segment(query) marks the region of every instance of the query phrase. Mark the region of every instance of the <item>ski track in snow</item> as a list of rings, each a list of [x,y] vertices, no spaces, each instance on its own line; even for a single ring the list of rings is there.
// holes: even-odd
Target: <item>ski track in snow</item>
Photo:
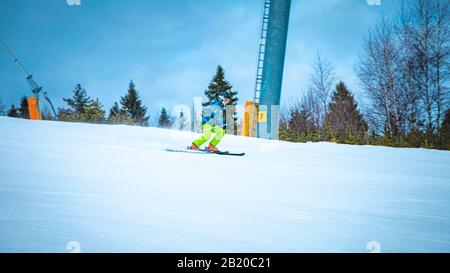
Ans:
[[[66,248],[69,241],[78,241],[83,252],[368,252],[366,245],[372,241],[379,242],[382,252],[411,252],[450,252],[450,152],[422,149],[406,149],[382,147],[341,145],[329,143],[292,143],[232,136],[226,135],[219,148],[233,152],[247,152],[243,157],[166,152],[165,148],[184,148],[199,134],[164,129],[25,120],[0,117],[0,252],[70,252]]]

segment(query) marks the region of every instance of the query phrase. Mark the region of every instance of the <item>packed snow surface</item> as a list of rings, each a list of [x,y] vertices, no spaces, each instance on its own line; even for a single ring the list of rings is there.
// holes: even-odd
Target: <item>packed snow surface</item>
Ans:
[[[394,252],[450,252],[450,151],[343,145],[328,143],[291,143],[226,135],[219,147],[223,150],[247,153],[242,157],[216,155],[167,152],[165,148],[181,148],[189,144],[198,134],[165,129],[27,120],[0,117],[0,252],[68,252],[72,250],[84,252],[365,252],[371,251]]]

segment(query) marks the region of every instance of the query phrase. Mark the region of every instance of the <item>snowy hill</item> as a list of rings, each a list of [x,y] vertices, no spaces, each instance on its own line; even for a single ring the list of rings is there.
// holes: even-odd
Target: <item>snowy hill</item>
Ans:
[[[368,242],[376,241],[384,252],[411,251],[450,251],[450,152],[420,149],[403,149],[318,143],[299,144],[231,136],[225,136],[221,149],[248,153],[242,157],[165,152],[166,147],[178,148],[187,145],[196,134],[161,129],[24,120],[0,117],[0,252],[40,251],[67,252],[67,245],[79,243],[82,252],[108,251],[173,252],[330,252],[340,251],[367,252]]]

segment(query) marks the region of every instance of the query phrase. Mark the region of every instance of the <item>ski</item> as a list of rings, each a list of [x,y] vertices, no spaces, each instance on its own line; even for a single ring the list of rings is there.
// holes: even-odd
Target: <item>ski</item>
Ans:
[[[204,149],[200,150],[196,151],[198,150],[183,149],[179,149],[167,148],[166,151],[173,152],[180,152],[189,153],[208,154],[226,155],[233,156],[243,156],[246,154],[244,153],[233,153],[228,151],[224,151],[212,152]]]
[[[203,150],[195,151],[197,150],[183,149],[179,149],[167,148],[166,151],[173,152],[191,153],[193,153],[203,154],[208,153]]]
[[[244,153],[234,153],[227,151],[223,151],[213,152],[205,151],[207,152],[215,154],[223,155],[236,156],[243,156],[246,154]]]

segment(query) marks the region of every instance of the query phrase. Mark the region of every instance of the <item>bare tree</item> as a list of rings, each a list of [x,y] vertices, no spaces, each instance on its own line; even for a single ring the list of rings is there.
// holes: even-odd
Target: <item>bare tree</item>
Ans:
[[[433,19],[432,8],[432,1],[426,0],[419,0],[409,6],[409,12],[413,15],[411,16],[412,34],[412,42],[411,46],[414,51],[419,70],[415,77],[419,88],[421,101],[425,109],[427,133],[432,133],[433,129],[432,106],[431,73],[432,56],[430,43],[433,33],[433,28],[432,23]]]
[[[415,130],[420,130],[421,124],[422,124],[419,118],[420,112],[418,104],[420,97],[420,92],[416,82],[416,76],[419,72],[417,61],[414,50],[411,46],[413,38],[412,36],[413,28],[410,22],[411,20],[404,2],[402,1],[401,6],[399,20],[394,23],[394,27],[397,39],[399,49],[399,54],[400,79],[400,88],[403,90],[405,98],[404,110],[407,117],[406,123],[405,134]]]
[[[307,104],[309,109],[314,116],[314,122],[316,126],[320,129],[324,119],[331,96],[333,89],[335,80],[334,75],[333,67],[332,63],[321,54],[318,50],[315,58],[311,64],[313,70],[309,78],[310,83],[308,89],[307,93],[303,100]]]
[[[427,133],[432,134],[438,132],[443,116],[443,111],[448,100],[449,58],[450,53],[449,44],[449,25],[450,23],[449,4],[448,0],[417,0],[409,3],[406,10],[409,14],[409,26],[411,37],[409,46],[414,53],[418,70],[416,74],[416,84],[420,92],[420,108],[425,119]]]
[[[407,118],[407,110],[410,103],[410,97],[407,91],[402,86],[402,73],[403,69],[401,55],[401,51],[395,36],[393,23],[383,18],[376,27],[371,30],[365,38],[363,45],[363,53],[360,57],[360,66],[356,69],[362,85],[372,103],[374,113],[380,120],[379,124],[386,124],[384,131],[391,137],[396,137],[401,143],[404,132],[405,121]]]
[[[288,129],[288,125],[291,113],[292,108],[290,103],[284,103],[280,108],[280,119],[279,126],[280,124],[280,129]]]
[[[450,2],[446,0],[413,0],[411,1],[402,1],[400,12],[397,21],[391,21],[384,18],[369,32],[364,41],[363,50],[357,70],[361,83],[372,104],[371,118],[375,117],[380,120],[370,124],[378,124],[387,136],[396,138],[401,143],[404,135],[412,131],[425,131],[429,137],[437,134],[443,118],[443,112],[448,108],[449,96],[449,90],[448,81],[450,77],[449,68],[450,44],[449,46],[450,31],[449,8]]]
[[[308,112],[308,117],[315,127],[320,131],[322,126],[324,117],[326,113],[326,108],[323,108],[322,100],[319,94],[313,89],[309,88],[304,94],[297,106],[297,110],[302,109]]]
[[[432,79],[434,91],[433,98],[432,98],[436,105],[436,111],[435,128],[439,131],[442,120],[444,116],[445,107],[449,102],[449,93],[448,80],[450,75],[449,68],[450,44],[449,46],[450,28],[450,2],[446,0],[446,1],[437,0],[434,7],[436,12],[435,29],[434,36],[431,44],[433,56],[433,65],[434,74]]]

